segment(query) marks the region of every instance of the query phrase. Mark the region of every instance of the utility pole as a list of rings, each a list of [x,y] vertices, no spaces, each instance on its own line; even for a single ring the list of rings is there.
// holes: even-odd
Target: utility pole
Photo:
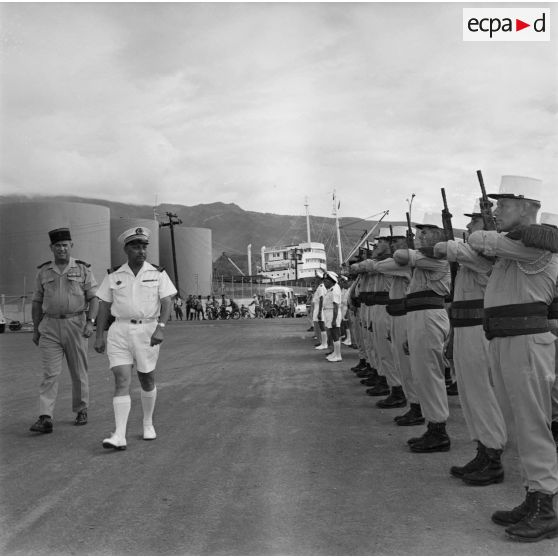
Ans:
[[[171,241],[172,255],[174,271],[175,286],[180,297],[180,292],[178,275],[176,259],[176,255],[174,235],[174,226],[183,223],[177,216],[178,215],[168,212],[165,213],[169,219],[169,223],[160,223],[158,227],[170,227]]]

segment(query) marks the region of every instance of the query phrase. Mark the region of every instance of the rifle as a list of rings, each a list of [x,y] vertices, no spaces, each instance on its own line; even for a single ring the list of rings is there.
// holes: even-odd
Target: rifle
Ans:
[[[449,211],[446,198],[445,189],[441,188],[442,195],[444,207],[442,210],[442,218],[443,228],[446,235],[446,240],[453,240],[455,239],[453,231],[452,223],[451,219],[452,215]]]
[[[385,210],[382,216],[376,223],[369,232],[362,236],[360,240],[356,244],[345,259],[343,263],[348,263],[352,256],[359,251],[366,241],[368,244],[368,240],[375,231],[380,224],[383,219],[389,214],[389,210]]]
[[[406,239],[407,237],[407,247],[411,249],[414,249],[414,235],[412,231],[410,216],[409,212],[406,212],[407,228]]]
[[[452,215],[449,210],[446,197],[445,190],[444,188],[441,188],[442,197],[444,206],[442,210],[442,216],[443,228],[446,236],[446,240],[455,240],[451,219]],[[450,300],[453,301],[454,290],[456,274],[457,274],[458,266],[457,262],[450,262],[451,287],[450,288]]]
[[[496,224],[491,209],[493,205],[488,198],[486,192],[481,170],[476,171],[480,186],[482,195],[480,199],[480,204],[481,214],[483,219],[484,225],[484,230],[496,230]]]

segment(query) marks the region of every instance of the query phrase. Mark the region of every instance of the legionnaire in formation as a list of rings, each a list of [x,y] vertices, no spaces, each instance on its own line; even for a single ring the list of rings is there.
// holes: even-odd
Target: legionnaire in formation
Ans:
[[[513,510],[493,512],[492,521],[506,527],[507,536],[516,541],[533,542],[558,536],[558,520],[552,503],[558,491],[557,433],[558,429],[558,391],[556,351],[558,328],[558,216],[543,213],[540,226],[535,223],[540,205],[540,181],[523,177],[503,176],[499,193],[486,196],[482,176],[478,170],[483,197],[468,216],[468,242],[453,240],[453,230],[440,226],[440,216],[427,214],[422,223],[415,225],[419,231],[417,249],[410,249],[406,242],[413,237],[409,215],[407,235],[394,226],[390,234],[394,256],[380,261],[375,255],[361,263],[351,263],[350,272],[358,277],[351,292],[374,308],[381,282],[372,283],[372,274],[388,276],[389,298],[386,309],[391,318],[390,331],[395,378],[400,380],[402,393],[392,388],[389,399],[377,403],[382,408],[396,407],[398,398],[409,401],[410,411],[394,419],[399,426],[428,423],[426,434],[408,441],[412,453],[449,451],[451,443],[445,427],[449,412],[444,374],[444,347],[449,340],[450,318],[454,333],[453,356],[461,406],[471,439],[477,442],[477,455],[465,465],[451,467],[450,473],[470,485],[481,486],[503,482],[505,473],[500,459],[509,435],[516,441],[526,493],[523,502]],[[365,371],[373,358],[383,370],[381,322],[366,316],[361,336],[354,336],[362,358],[354,369],[369,384],[378,384],[378,377]],[[498,200],[493,216],[488,197]],[[454,297],[448,312],[444,303],[449,299],[451,290]],[[446,206],[444,219],[452,216]]]
[[[333,347],[333,352],[325,358],[331,362],[338,362],[342,360],[341,353],[340,328],[341,322],[341,289],[338,283],[339,279],[336,273],[329,271],[324,274],[324,284],[326,292],[323,298],[323,308],[324,324],[332,341]]]
[[[103,441],[103,448],[121,450],[126,449],[126,428],[131,405],[130,386],[134,363],[141,386],[141,400],[143,412],[143,440],[155,440],[156,434],[152,419],[157,395],[155,372],[160,346],[164,339],[164,329],[172,308],[172,298],[177,292],[165,271],[147,262],[146,258],[150,232],[146,227],[128,229],[119,238],[127,257],[127,262],[105,277],[97,293],[100,301],[95,348],[101,354],[106,348],[115,381],[113,404],[115,420],[115,431]],[[105,325],[111,313],[115,319],[108,332],[106,344],[104,338]]]
[[[32,302],[33,342],[40,347],[43,369],[43,380],[40,386],[39,409],[39,418],[29,429],[34,432],[49,433],[53,432],[53,417],[63,359],[66,358],[72,383],[72,409],[76,414],[75,425],[85,425],[88,419],[89,387],[87,371],[88,363],[87,353],[88,339],[91,335],[99,301],[95,297],[97,284],[88,263],[72,258],[71,253],[73,245],[69,228],[59,228],[49,232],[50,246],[54,259],[39,266]]]
[[[468,240],[470,246],[480,253],[496,259],[484,296],[484,327],[489,343],[489,362],[496,395],[507,423],[515,436],[526,493],[525,500],[511,511],[496,511],[492,517],[493,521],[506,527],[506,534],[514,540],[530,542],[558,535],[558,521],[553,505],[553,497],[558,491],[558,459],[550,425],[552,417],[551,393],[555,379],[555,336],[551,333],[548,318],[549,308],[555,296],[558,273],[558,230],[535,224],[540,204],[541,181],[523,177],[503,176],[499,193],[488,196],[497,200],[494,216],[499,231],[474,231]]]
[[[505,476],[501,461],[501,455],[507,440],[505,422],[490,381],[488,354],[488,343],[483,330],[483,303],[485,289],[492,269],[493,260],[480,255],[467,244],[453,240],[436,244],[434,251],[436,257],[445,257],[448,261],[459,263],[455,283],[454,296],[450,312],[450,318],[454,331],[453,357],[459,388],[459,396],[463,413],[471,439],[477,442],[477,455],[464,466],[452,466],[450,472],[453,476],[460,478],[468,485],[485,485],[501,482]],[[485,227],[478,199],[472,213],[466,215],[471,219],[466,228],[470,234]]]

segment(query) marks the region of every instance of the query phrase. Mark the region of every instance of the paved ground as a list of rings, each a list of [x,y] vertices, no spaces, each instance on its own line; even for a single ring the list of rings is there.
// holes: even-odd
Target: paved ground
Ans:
[[[556,540],[528,545],[506,541],[502,528],[488,521],[493,509],[515,505],[523,498],[514,452],[506,454],[506,482],[483,489],[467,486],[447,474],[450,465],[463,463],[473,456],[457,398],[451,398],[451,417],[448,428],[453,444],[452,452],[429,455],[410,454],[405,439],[422,432],[424,427],[398,428],[391,420],[398,411],[379,411],[349,369],[358,360],[354,350],[344,349],[344,362],[331,364],[315,351],[304,319],[171,323],[167,329],[158,372],[159,397],[155,420],[159,439],[150,443],[141,439],[141,411],[138,382],[134,382],[126,452],[104,451],[100,442],[113,429],[112,398],[113,382],[106,357],[90,351],[91,404],[89,425],[73,427],[68,373],[64,373],[59,395],[54,433],[40,436],[27,431],[38,410],[37,386],[40,380],[39,355],[28,332],[0,334],[1,388],[0,392],[1,506],[0,553],[4,555],[447,555],[558,555]]]

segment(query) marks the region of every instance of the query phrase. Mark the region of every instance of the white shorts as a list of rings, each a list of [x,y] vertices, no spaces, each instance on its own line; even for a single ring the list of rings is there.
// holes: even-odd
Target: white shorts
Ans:
[[[337,318],[335,323],[333,323],[333,319],[334,309],[323,309],[323,313],[325,325],[326,328],[331,329],[335,327],[340,327],[341,321],[341,314],[339,310],[338,311]]]
[[[111,326],[108,331],[107,340],[107,352],[110,368],[123,365],[132,365],[136,363],[137,372],[149,373],[155,370],[159,354],[160,345],[150,346],[151,337],[157,326],[156,320],[150,322],[139,324],[133,324],[128,321],[121,320],[116,320]]]

